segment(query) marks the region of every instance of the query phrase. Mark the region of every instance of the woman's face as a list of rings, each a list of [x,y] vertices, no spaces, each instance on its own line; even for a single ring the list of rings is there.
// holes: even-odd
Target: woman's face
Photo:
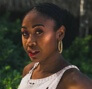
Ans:
[[[54,20],[50,19],[47,18],[42,16],[35,11],[32,11],[28,14],[27,14],[23,21],[21,30],[22,34],[22,40],[23,46],[25,50],[31,59],[32,61],[39,62],[43,61],[50,58],[51,57],[57,52],[58,52],[57,45],[57,32],[54,31],[54,28],[55,24]]]

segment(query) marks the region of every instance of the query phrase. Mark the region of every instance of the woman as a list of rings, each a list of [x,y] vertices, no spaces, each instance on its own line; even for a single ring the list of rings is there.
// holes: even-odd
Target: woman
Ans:
[[[65,60],[62,55],[62,41],[64,37],[65,33],[66,30],[67,32],[67,21],[69,17],[69,13],[65,10],[61,9],[57,6],[53,4],[49,3],[42,3],[44,4],[40,4],[32,8],[26,15],[23,20],[22,25],[21,31],[22,33],[22,38],[23,46],[26,52],[29,56],[32,61],[32,62],[25,67],[23,71],[23,79],[22,79],[18,89],[92,89],[92,82],[88,77],[81,73],[77,67],[73,65],[72,65]]]

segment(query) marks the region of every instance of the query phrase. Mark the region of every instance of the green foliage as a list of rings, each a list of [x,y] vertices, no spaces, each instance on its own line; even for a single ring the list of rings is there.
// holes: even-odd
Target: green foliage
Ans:
[[[10,22],[8,19],[8,15],[7,15],[3,17],[1,17],[0,24],[0,67],[8,65],[12,66],[13,68],[20,69],[21,66],[22,68],[24,63],[22,62],[26,62],[23,60],[27,57],[26,56],[23,50],[21,43],[20,27],[20,20],[18,19],[14,22]],[[16,62],[16,66],[15,64]]]
[[[76,39],[73,43],[69,49],[65,50],[63,54],[64,54],[65,57],[69,62],[78,66],[82,72],[86,73],[88,76],[92,77],[92,72],[91,67],[92,69],[92,53],[91,55],[92,51],[92,36],[88,35],[90,36],[88,36],[84,38],[76,38]]]
[[[12,22],[8,19],[9,15],[9,14],[4,15],[6,16],[0,17],[0,89],[17,89],[17,87],[19,83],[24,65],[26,65],[27,61],[26,59],[28,59],[27,56],[24,51],[22,47],[21,41],[20,26],[21,26],[20,24],[20,20],[18,19],[14,22]]]
[[[6,66],[1,69],[3,70],[0,70],[0,89],[17,89],[19,83],[21,78],[20,74],[17,70],[13,70],[10,66]]]

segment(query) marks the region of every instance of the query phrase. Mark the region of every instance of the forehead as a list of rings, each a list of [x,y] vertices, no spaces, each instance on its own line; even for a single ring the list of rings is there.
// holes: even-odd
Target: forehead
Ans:
[[[55,21],[52,19],[44,15],[43,15],[40,13],[34,10],[32,11],[31,11],[27,14],[23,20],[22,24],[24,25],[29,23],[33,25],[36,24],[42,23],[45,24],[47,22],[49,22],[54,24],[55,26]],[[49,24],[50,23],[48,23],[48,24]]]

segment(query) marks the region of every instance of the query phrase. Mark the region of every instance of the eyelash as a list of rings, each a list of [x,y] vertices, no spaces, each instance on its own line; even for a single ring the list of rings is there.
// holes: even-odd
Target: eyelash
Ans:
[[[27,32],[21,32],[24,37],[27,38],[29,35]]]
[[[44,32],[40,29],[37,29],[35,33],[35,34],[40,35]]]
[[[40,29],[38,29],[35,31],[35,35],[39,36],[44,32]],[[29,36],[28,32],[25,31],[23,32],[20,33],[24,36],[22,37],[28,38]]]

